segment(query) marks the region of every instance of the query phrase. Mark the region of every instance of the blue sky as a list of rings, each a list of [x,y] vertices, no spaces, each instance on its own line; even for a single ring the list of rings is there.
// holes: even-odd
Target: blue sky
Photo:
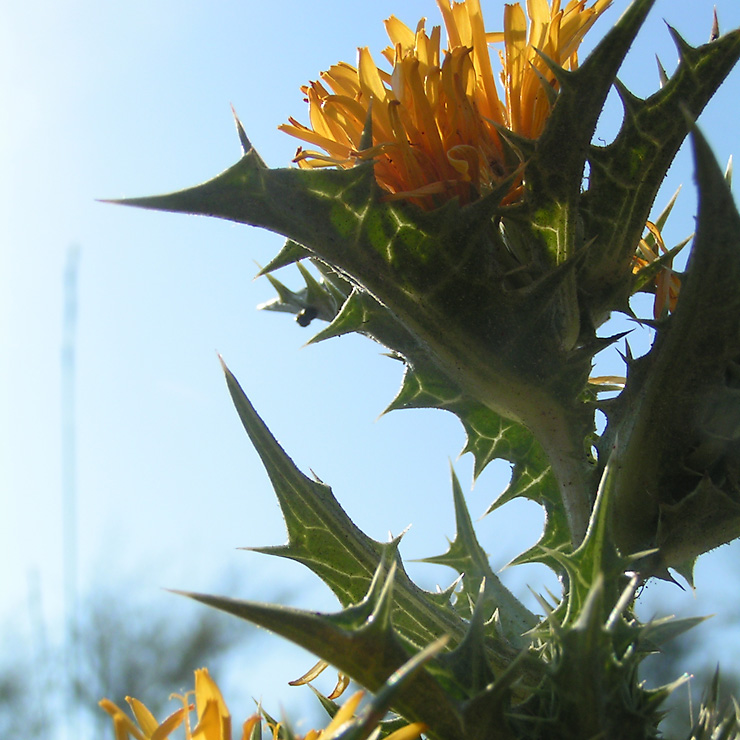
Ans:
[[[76,401],[79,589],[126,582],[159,609],[192,609],[159,587],[215,590],[226,571],[236,571],[240,597],[268,599],[281,583],[291,590],[290,602],[312,608],[334,608],[332,598],[300,567],[234,548],[282,543],[286,537],[268,482],[231,406],[216,359],[220,352],[278,438],[303,470],[316,470],[363,529],[380,540],[413,524],[403,543],[406,558],[440,553],[453,532],[448,463],[463,446],[463,430],[454,418],[441,412],[399,412],[377,419],[400,383],[401,367],[370,342],[353,336],[302,349],[310,334],[285,315],[256,312],[253,307],[272,296],[269,284],[252,276],[280,248],[280,237],[229,223],[114,207],[94,200],[165,192],[201,182],[234,163],[241,153],[228,106],[233,103],[253,143],[270,166],[288,166],[298,142],[275,130],[290,115],[307,120],[299,86],[338,60],[354,61],[357,46],[369,46],[376,56],[387,45],[382,20],[394,13],[412,27],[421,16],[440,22],[433,0],[382,1],[341,7],[329,1],[264,3],[134,0],[125,4],[30,0],[5,6],[0,37],[3,100],[0,122],[1,326],[0,379],[2,502],[0,556],[6,564],[0,614],[25,621],[30,584],[38,582],[49,619],[61,611],[61,525],[60,368],[64,263],[69,246],[79,245]],[[656,52],[670,72],[676,56],[663,16],[694,44],[708,40],[713,0],[658,1],[620,77],[636,94],[647,95],[657,87]],[[480,523],[480,537],[498,568],[536,539],[543,519],[537,507],[517,504]],[[699,596],[655,586],[645,597],[694,613],[716,612],[723,595],[720,576],[737,555],[737,548],[723,548],[700,565]],[[722,163],[737,152],[738,69],[699,121]],[[290,705],[294,691],[281,687],[307,667],[304,657],[267,669],[266,656],[280,644],[271,637],[243,693]],[[681,182],[685,185],[666,238],[672,245],[692,231],[695,206],[690,158],[684,151],[671,173],[660,206]],[[480,516],[506,483],[508,465],[488,468],[468,497],[473,516]],[[733,0],[716,0],[722,29],[740,27],[740,5]],[[447,585],[452,574],[426,566],[411,566],[425,586]],[[591,34],[594,38],[613,23],[628,3],[616,0]],[[526,598],[525,581],[541,582],[541,573],[525,571],[504,576]],[[489,27],[500,28],[503,3],[482,0]],[[618,104],[613,104],[601,130],[605,139],[618,128]],[[471,459],[454,462],[464,487],[470,487]],[[300,284],[290,272],[280,276],[289,284]]]

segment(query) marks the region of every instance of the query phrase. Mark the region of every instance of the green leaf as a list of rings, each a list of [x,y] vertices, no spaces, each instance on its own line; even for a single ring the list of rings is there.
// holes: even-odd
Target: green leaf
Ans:
[[[369,337],[390,349],[409,357],[421,350],[416,340],[393,315],[392,313],[366,292],[355,287],[348,296],[330,324],[315,335],[309,342],[314,343],[349,333],[355,332]]]
[[[571,73],[553,64],[550,69],[557,78],[561,88],[556,105],[538,142],[536,154],[527,167],[528,187],[532,202],[534,222],[546,241],[554,264],[561,264],[574,256],[580,246],[577,234],[577,215],[585,158],[606,99],[618,71],[630,46],[655,0],[635,0],[580,67]]]
[[[285,607],[195,593],[178,592],[200,602],[261,626],[292,641],[324,659],[374,692],[380,692],[381,702],[387,707],[390,702],[395,710],[411,721],[425,721],[430,727],[430,735],[441,740],[464,740],[458,709],[437,681],[422,665],[430,656],[429,652],[420,654],[409,664],[409,655],[392,628],[393,579],[395,564],[387,574],[380,567],[367,596],[358,604],[335,614],[327,615]],[[438,642],[431,648],[434,653],[440,648]]]
[[[288,238],[280,251],[265,267],[260,269],[258,276],[262,276],[281,268],[298,262],[303,259],[311,256],[311,252],[299,244]]]
[[[292,291],[270,273],[264,275],[277,292],[277,297],[257,307],[262,310],[280,311],[296,314],[296,320],[302,326],[308,326],[312,320],[317,318],[326,321],[332,321],[336,315],[339,307],[345,298],[330,281],[322,276],[320,280],[316,279],[300,262],[298,268],[304,280],[305,287],[297,292]]]
[[[580,546],[572,553],[554,552],[553,556],[560,562],[568,575],[568,583],[566,591],[566,610],[561,624],[566,626],[590,619],[586,614],[587,607],[594,610],[597,598],[594,592],[599,591],[598,601],[601,605],[617,603],[622,589],[621,576],[626,571],[630,561],[618,552],[614,538],[614,524],[615,490],[618,478],[617,455],[613,453],[604,470],[586,535]],[[607,620],[608,612],[601,612],[598,617],[604,624]]]
[[[456,610],[468,619],[479,606],[487,621],[493,615],[494,611],[498,611],[498,622],[505,637],[514,647],[524,647],[529,641],[522,636],[536,626],[539,620],[505,587],[491,569],[487,555],[478,542],[458,479],[452,469],[453,494],[456,518],[456,535],[445,554],[424,559],[424,562],[442,564],[453,568],[462,575],[463,588],[457,595]]]
[[[734,699],[724,707],[720,706],[720,671],[718,666],[711,682],[707,687],[700,707],[697,720],[690,733],[690,740],[736,740],[740,735],[740,707]]]
[[[701,134],[694,130],[693,139],[700,199],[696,234],[676,310],[668,320],[660,324],[653,347],[646,357],[631,362],[626,387],[612,410],[602,446],[608,446],[618,435],[620,452],[616,497],[615,536],[625,554],[659,547],[659,553],[642,567],[661,573],[667,566],[682,566],[700,554],[740,536],[740,441],[740,311],[740,219],[726,182]]]
[[[701,617],[677,618],[671,616],[652,620],[641,627],[641,633],[640,637],[641,641],[644,645],[644,649],[651,650],[657,650],[663,645],[697,626],[708,619],[708,617]]]
[[[492,459],[503,459],[512,463],[512,478],[506,490],[488,509],[487,514],[519,496],[543,505],[546,514],[544,532],[538,543],[516,558],[512,563],[541,562],[561,573],[561,567],[552,552],[572,550],[571,536],[561,493],[549,462],[541,446],[526,427],[504,418],[482,405],[469,400],[452,384],[432,367],[419,363],[414,367],[407,367],[401,389],[388,409],[438,408],[450,411],[459,417],[467,433],[467,440],[463,452],[472,452],[475,460],[474,471],[476,478]]]
[[[681,111],[685,109],[696,119],[740,57],[740,29],[702,46],[691,48],[671,29],[679,50],[680,60],[677,70],[660,90],[645,100],[637,98],[619,84],[618,88],[625,108],[625,118],[618,137],[607,147],[591,146],[589,156],[590,170],[588,190],[583,194],[581,210],[585,239],[598,239],[598,248],[590,251],[581,279],[582,290],[590,296],[591,310],[597,326],[611,309],[624,310],[627,297],[619,282],[621,271],[626,271],[644,228],[657,193],[678,150],[692,126]]]
[[[241,420],[267,471],[281,507],[288,531],[288,543],[282,546],[253,548],[257,551],[291,559],[303,563],[324,581],[337,596],[341,604],[348,607],[364,599],[379,565],[387,560],[393,562],[396,569],[393,605],[393,624],[400,638],[411,649],[418,650],[444,635],[449,636],[451,647],[461,641],[467,629],[466,623],[454,610],[415,585],[405,572],[398,551],[399,539],[383,544],[368,537],[349,518],[325,484],[308,478],[299,471],[274,438],[256,412],[230,371],[224,367],[228,387]],[[516,650],[502,638],[488,640],[487,648],[492,666],[506,666],[516,656]]]

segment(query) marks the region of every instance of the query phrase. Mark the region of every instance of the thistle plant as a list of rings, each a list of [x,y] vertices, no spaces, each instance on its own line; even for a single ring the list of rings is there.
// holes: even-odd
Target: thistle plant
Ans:
[[[521,496],[541,504],[546,514],[543,536],[512,563],[543,563],[558,575],[563,592],[540,596],[541,616],[530,611],[500,583],[476,534],[460,484],[452,472],[456,532],[447,552],[427,560],[452,567],[460,577],[447,589],[435,594],[418,587],[404,571],[399,538],[383,543],[371,539],[348,517],[328,485],[297,470],[226,367],[226,381],[237,412],[270,477],[288,529],[288,544],[256,550],[300,562],[322,578],[339,600],[342,609],[330,615],[191,592],[190,597],[283,635],[321,659],[313,675],[329,664],[375,695],[362,712],[323,700],[330,713],[344,712],[323,734],[355,739],[398,731],[443,740],[506,738],[658,738],[664,700],[678,684],[649,689],[638,680],[639,663],[698,619],[639,621],[633,610],[636,591],[647,579],[683,576],[691,585],[697,557],[740,536],[740,220],[728,184],[694,122],[740,56],[740,30],[721,35],[715,21],[708,44],[692,48],[670,27],[680,61],[670,76],[659,66],[659,89],[645,100],[632,95],[616,75],[655,0],[634,0],[581,64],[578,45],[612,0],[531,1],[504,6],[503,32],[487,31],[478,0],[438,0],[447,40],[443,51],[441,27],[410,29],[394,16],[385,22],[391,44],[378,67],[368,49],[360,49],[356,66],[340,62],[302,89],[309,104],[309,126],[293,118],[279,128],[303,141],[292,168],[269,169],[236,120],[244,155],[234,166],[202,185],[172,194],[122,201],[128,205],[223,218],[277,232],[287,242],[262,272],[278,292],[267,308],[294,313],[299,323],[326,322],[311,342],[357,331],[381,344],[405,365],[401,387],[388,409],[443,408],[458,416],[465,430],[477,477],[494,458],[511,462],[512,480],[488,511]],[[661,235],[673,202],[658,216],[650,216],[668,168],[687,136],[693,149],[699,201],[695,236],[670,250]],[[691,737],[740,737],[740,714],[718,708],[714,686]],[[654,327],[654,340],[648,353],[635,360],[627,336],[598,333],[614,311]],[[133,703],[139,727],[109,703],[120,737],[166,737],[175,725],[159,724]],[[612,87],[625,107],[621,130],[608,146],[593,143],[597,122]],[[208,697],[228,717],[223,701],[202,677],[194,738],[227,738],[229,723],[203,720]],[[625,378],[591,378],[595,355],[618,342],[626,363]],[[630,300],[638,291],[655,294],[653,316],[635,316]],[[278,269],[296,265],[304,286],[291,290],[273,275]],[[689,241],[686,269],[678,273],[673,259]],[[293,737],[289,729],[264,716],[275,737]],[[243,737],[259,732],[260,719],[248,720]],[[597,435],[596,411],[608,420]]]

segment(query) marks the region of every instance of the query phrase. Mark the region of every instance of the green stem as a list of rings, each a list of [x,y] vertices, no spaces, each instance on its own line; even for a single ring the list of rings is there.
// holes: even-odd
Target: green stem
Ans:
[[[428,306],[421,311],[423,320],[415,321],[413,308],[407,304],[403,322],[411,332],[423,342],[436,365],[467,394],[496,413],[526,426],[542,446],[548,458],[560,490],[574,550],[582,542],[588,526],[593,498],[590,483],[589,466],[584,452],[585,425],[576,412],[570,412],[540,385],[513,373],[511,368],[492,352],[481,352],[480,342],[466,342],[463,331],[430,332],[428,327],[436,325],[429,318],[430,310]]]
[[[584,539],[590,518],[593,499],[589,466],[585,459],[583,444],[584,435],[580,437],[564,414],[556,415],[543,412],[542,429],[530,424],[530,430],[542,445],[548,458],[559,487],[571,537],[571,542],[575,550]]]

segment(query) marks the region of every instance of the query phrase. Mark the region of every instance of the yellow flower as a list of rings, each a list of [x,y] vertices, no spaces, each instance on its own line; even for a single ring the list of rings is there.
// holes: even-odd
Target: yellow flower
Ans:
[[[116,740],[167,740],[174,731],[184,724],[185,740],[231,740],[231,717],[218,687],[206,669],[195,670],[195,690],[182,695],[173,694],[169,697],[181,700],[182,705],[160,724],[142,702],[129,696],[125,698],[133,713],[134,719],[107,698],[98,703],[113,719]],[[349,698],[340,708],[325,729],[311,730],[298,740],[331,740],[346,728],[347,724],[355,719],[355,713],[363,697],[363,692],[359,691]],[[422,723],[411,723],[390,734],[385,740],[416,740],[427,727]],[[241,740],[250,740],[261,735],[262,716],[254,714],[243,723]],[[274,740],[282,740],[286,737],[281,724],[267,721]],[[191,732],[189,713],[195,708],[197,716],[197,724]],[[188,703],[191,695],[195,695],[195,705]]]
[[[301,740],[330,740],[339,735],[347,728],[347,724],[353,720],[358,707],[364,695],[363,691],[358,691],[349,698],[339,709],[326,728],[319,731],[312,729]],[[385,740],[415,740],[428,728],[422,723],[417,722],[409,724],[395,731],[386,737]],[[276,734],[277,728],[274,732],[274,740],[278,740]]]
[[[656,320],[664,317],[675,310],[680,290],[681,281],[669,262],[658,273],[655,277],[654,284],[655,289],[654,314]],[[636,253],[633,259],[633,273],[637,273],[645,267],[659,259],[660,255],[668,252],[661,233],[656,225],[648,220],[646,227],[652,235],[655,246],[651,246],[645,238],[641,239]]]
[[[341,62],[320,75],[322,79],[302,88],[309,105],[310,128],[293,119],[278,128],[323,150],[298,150],[295,161],[303,168],[334,166],[349,168],[364,160],[374,160],[376,180],[394,198],[406,198],[429,210],[456,196],[464,203],[475,200],[517,169],[519,162],[512,162],[497,131],[497,125],[534,140],[542,133],[551,107],[550,98],[559,85],[536,49],[568,70],[577,67],[577,50],[586,32],[612,0],[597,0],[587,9],[585,0],[572,0],[561,10],[560,0],[526,0],[529,24],[520,3],[505,5],[503,33],[488,33],[485,29],[479,0],[437,0],[447,32],[447,50],[440,54],[441,27],[435,26],[427,35],[423,18],[414,32],[393,15],[384,23],[393,46],[382,53],[393,68],[389,73],[376,66],[367,48],[359,48],[357,67]],[[489,44],[503,41],[501,82],[506,97],[499,97],[489,54]],[[373,146],[360,150],[362,132],[369,114],[372,118]],[[521,194],[521,181],[515,183],[504,202],[515,201]]]
[[[231,718],[218,686],[210,677],[207,669],[195,670],[195,692],[198,723],[192,733],[192,740],[231,740]]]
[[[119,707],[107,699],[101,701],[100,706],[112,716],[116,740],[165,740],[185,721],[185,740],[231,740],[231,718],[220,691],[206,669],[195,670],[195,690],[184,695],[173,695],[169,698],[178,698],[183,703],[181,707],[159,724],[144,704],[134,698],[125,697],[135,718],[135,722]],[[257,714],[245,721],[241,740],[250,740],[252,729],[260,719]],[[191,732],[189,712],[196,708],[197,720],[196,726]],[[193,693],[195,697],[195,708],[187,701]]]

